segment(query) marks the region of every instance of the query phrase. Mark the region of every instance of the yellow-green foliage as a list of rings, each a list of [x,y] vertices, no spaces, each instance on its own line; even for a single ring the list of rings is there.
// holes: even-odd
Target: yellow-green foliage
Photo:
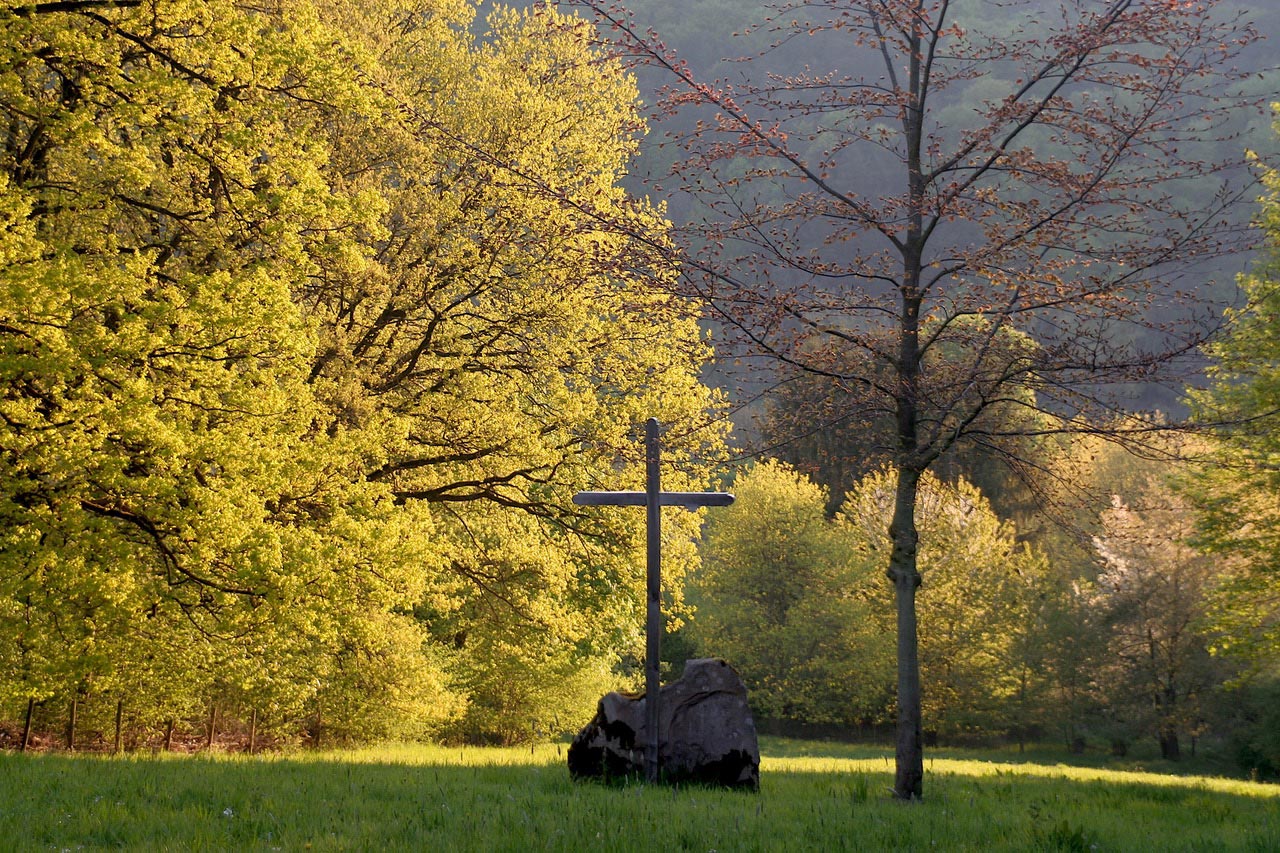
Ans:
[[[1186,487],[1202,511],[1201,544],[1217,555],[1234,561],[1243,569],[1231,583],[1224,585],[1214,603],[1215,621],[1223,630],[1221,649],[1240,655],[1271,676],[1276,676],[1274,662],[1280,649],[1280,621],[1276,620],[1277,556],[1280,552],[1280,502],[1277,498],[1277,462],[1280,456],[1277,404],[1280,399],[1280,343],[1276,325],[1280,315],[1280,173],[1268,170],[1263,178],[1267,191],[1261,200],[1260,224],[1267,235],[1268,249],[1253,271],[1238,281],[1247,300],[1241,307],[1227,311],[1228,332],[1210,351],[1216,362],[1210,367],[1211,387],[1191,394],[1199,416],[1223,424],[1221,440],[1216,447],[1218,465],[1204,468]]]
[[[980,491],[962,478],[950,485],[926,473],[920,480],[916,516],[920,539],[918,567],[923,580],[918,595],[920,652],[926,727],[953,733],[970,728],[998,730],[1015,707],[1013,702],[1028,663],[1023,651],[1029,635],[1038,630],[1032,607],[1040,591],[1037,585],[1047,571],[1046,558],[1018,539],[1012,523],[1000,520]],[[863,479],[840,506],[839,518],[863,559],[884,570],[891,546],[888,531],[893,509],[895,473],[885,468]],[[881,587],[884,610],[889,610],[890,592],[887,582]]]
[[[312,325],[291,297],[312,270],[295,237],[315,221],[315,167],[282,89],[295,72],[277,35],[230,4],[165,3],[141,16],[140,11],[5,17],[4,108],[12,122],[5,157],[8,199],[30,210],[25,257],[0,272],[3,475],[3,628],[16,680],[6,681],[7,699],[107,693],[180,709],[215,680],[236,682],[292,656],[303,660],[334,634],[341,613],[371,598],[381,608],[406,604],[405,590],[341,582],[388,534],[384,500],[362,483],[343,477],[333,447],[310,431],[319,411],[305,383],[314,347]],[[152,51],[141,51],[124,33],[145,32]]]
[[[733,485],[736,503],[711,515],[705,531],[704,565],[696,580],[694,633],[702,654],[725,658],[741,672],[757,713],[769,718],[852,724],[884,716],[892,648],[875,595],[883,569],[859,558],[843,531],[824,517],[826,494],[806,477],[780,462],[762,462],[738,476]]]
[[[1208,622],[1215,631],[1212,650],[1244,665],[1244,681],[1253,681],[1236,699],[1240,717],[1233,734],[1241,764],[1272,776],[1280,774],[1280,736],[1274,698],[1280,685],[1280,623],[1278,558],[1280,554],[1280,464],[1280,419],[1276,418],[1280,394],[1280,335],[1276,334],[1280,311],[1280,173],[1268,169],[1262,176],[1266,188],[1258,220],[1267,238],[1267,249],[1253,270],[1238,280],[1246,302],[1227,313],[1228,331],[1209,351],[1215,360],[1210,369],[1211,386],[1190,395],[1198,417],[1223,424],[1214,451],[1215,461],[1181,483],[1200,512],[1197,544],[1228,571],[1221,574],[1208,602]]]
[[[762,462],[735,480],[736,504],[715,513],[707,524],[704,567],[696,580],[695,636],[703,653],[727,657],[742,673],[759,714],[773,718],[852,723],[887,719],[894,677],[892,592],[886,578],[893,499],[893,472],[885,469],[863,478],[845,498],[834,521],[825,518],[826,494],[803,475],[780,463]],[[1034,642],[1042,627],[1038,610],[1048,561],[1017,538],[1012,525],[999,519],[981,493],[963,479],[949,485],[928,474],[921,481],[918,509],[921,549],[920,637],[927,727],[952,734],[969,730],[996,731],[1027,721],[1017,718],[1027,689],[1045,676],[1035,673]]]
[[[578,488],[635,486],[641,467],[633,454],[637,425],[652,414],[673,425],[671,485],[702,484],[723,437],[720,428],[697,429],[717,400],[696,378],[709,350],[691,311],[661,289],[669,274],[644,248],[666,239],[662,213],[618,188],[640,126],[634,84],[618,65],[592,51],[585,24],[550,11],[494,13],[484,39],[474,38],[473,4],[294,0],[261,8],[228,1],[161,0],[149,4],[42,6],[0,17],[0,260],[0,666],[17,676],[0,684],[0,701],[127,698],[139,722],[163,720],[217,698],[284,729],[314,715],[340,735],[420,734],[448,724],[506,739],[548,729],[558,714],[584,714],[613,661],[635,649],[640,619],[642,513],[573,514],[568,499]],[[668,576],[677,610],[682,571],[695,558],[689,545],[672,549]],[[686,542],[696,516],[670,522]]]

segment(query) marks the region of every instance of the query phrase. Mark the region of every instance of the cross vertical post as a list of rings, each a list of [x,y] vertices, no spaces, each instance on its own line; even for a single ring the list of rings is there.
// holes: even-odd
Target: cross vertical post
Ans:
[[[659,424],[657,418],[649,418],[645,426],[645,457],[646,479],[645,491],[582,491],[574,495],[573,503],[584,506],[646,506],[646,602],[645,725],[648,736],[645,745],[645,773],[647,782],[659,781],[661,767],[660,746],[660,651],[662,624],[661,605],[661,506],[680,506],[692,511],[704,506],[727,506],[735,500],[733,494],[716,492],[665,492],[661,491]]]
[[[646,573],[647,584],[646,657],[646,719],[649,735],[645,756],[646,778],[651,783],[659,781],[660,674],[661,610],[661,541],[660,528],[661,508],[659,424],[656,418],[649,418],[646,423],[646,480],[647,548]]]

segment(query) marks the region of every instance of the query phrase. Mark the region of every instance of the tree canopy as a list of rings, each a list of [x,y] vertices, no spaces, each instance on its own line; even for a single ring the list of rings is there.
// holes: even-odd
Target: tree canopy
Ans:
[[[632,442],[642,420],[657,411],[670,426],[671,480],[700,481],[721,440],[713,395],[697,378],[710,350],[688,306],[652,285],[661,271],[600,214],[663,242],[662,212],[618,188],[639,129],[634,85],[619,65],[590,50],[582,24],[548,10],[495,13],[476,36],[470,3],[287,2],[273,6],[158,0],[154,2],[38,4],[1,13],[0,104],[6,121],[1,153],[0,488],[0,591],[9,701],[126,693],[168,714],[221,696],[295,723],[305,711],[342,733],[410,732],[450,724],[486,737],[521,738],[565,708],[582,709],[618,657],[633,653],[639,628],[638,522],[621,514],[580,515],[568,507],[574,489],[640,477]],[[668,577],[678,591],[682,562],[677,554]]]
[[[1275,498],[1280,377],[1276,334],[1277,308],[1280,304],[1280,175],[1268,170],[1259,222],[1267,237],[1267,253],[1249,274],[1241,277],[1242,303],[1228,314],[1229,332],[1209,350],[1216,360],[1210,369],[1211,387],[1194,393],[1192,399],[1204,416],[1231,426],[1222,431],[1213,465],[1204,469],[1187,487],[1202,512],[1199,531],[1201,544],[1222,558],[1238,562],[1243,572],[1223,590],[1215,608],[1219,624],[1227,628],[1231,649],[1264,670],[1270,669],[1280,645],[1276,616],[1278,605],[1276,570],[1280,541],[1280,509]]]
[[[739,670],[748,686],[753,707],[762,718],[849,725],[880,721],[884,716],[891,656],[883,618],[874,606],[881,593],[879,572],[855,551],[856,544],[825,514],[826,494],[807,477],[782,464],[766,461],[754,466],[734,479],[735,504],[714,514],[704,532],[704,561],[692,582],[695,607],[692,632],[702,653],[725,658]]]

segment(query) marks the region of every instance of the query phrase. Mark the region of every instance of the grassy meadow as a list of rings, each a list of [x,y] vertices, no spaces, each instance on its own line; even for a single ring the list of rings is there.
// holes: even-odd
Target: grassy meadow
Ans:
[[[891,800],[892,757],[882,749],[765,739],[760,793],[572,783],[564,767],[564,746],[511,749],[452,748],[413,745],[267,756],[104,756],[0,753],[0,848],[7,850],[141,849],[146,850],[567,850],[620,851],[925,850],[1280,851],[1280,787],[1204,776],[1182,776],[1029,762],[1005,753],[976,755],[935,749],[927,760],[926,801],[909,805]]]

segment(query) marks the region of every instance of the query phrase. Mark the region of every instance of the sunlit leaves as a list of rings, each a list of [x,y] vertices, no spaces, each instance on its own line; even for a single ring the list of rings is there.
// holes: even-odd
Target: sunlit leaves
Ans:
[[[1043,595],[1048,566],[1044,556],[1018,540],[1012,524],[997,517],[984,495],[963,479],[949,485],[927,474],[922,480],[917,501],[920,542],[918,565],[922,580],[918,596],[921,667],[926,684],[924,705],[930,727],[953,734],[1014,722],[1017,693],[1028,666],[1034,666],[1028,640],[1038,629],[1035,600]],[[862,479],[842,503],[838,517],[872,565],[882,565],[891,543],[887,530],[894,506],[894,471],[885,468]]]
[[[848,536],[825,516],[826,495],[806,477],[779,463],[763,462],[744,473],[734,482],[735,504],[715,512],[705,531],[704,566],[695,579],[693,631],[704,655],[724,657],[742,673],[756,711],[766,718],[853,724],[884,719],[892,668],[888,629],[876,600],[882,595],[882,568],[865,551],[865,543]]]
[[[576,515],[567,509],[573,489],[635,477],[634,426],[655,413],[670,425],[671,481],[698,481],[722,434],[703,420],[715,398],[696,379],[708,351],[692,312],[651,286],[671,273],[648,252],[664,241],[661,213],[616,187],[640,128],[631,81],[588,49],[582,25],[548,11],[495,14],[485,40],[472,37],[470,4],[289,3],[270,9],[168,0],[147,7],[74,4],[6,18],[0,85],[7,124],[0,170],[0,345],[3,544],[0,583],[8,698],[118,694],[183,714],[203,697],[261,710],[275,728],[311,714],[348,734],[420,734],[461,715],[468,692],[480,710],[469,731],[528,737],[524,707],[540,707],[548,734],[557,708],[585,709],[612,661],[634,648],[640,517]],[[672,590],[692,552],[673,547]],[[500,690],[532,691],[520,701],[486,701]],[[519,661],[521,680],[499,660]]]
[[[1229,639],[1224,644],[1265,671],[1270,668],[1280,641],[1276,628],[1276,615],[1280,610],[1280,583],[1275,574],[1276,555],[1280,548],[1280,506],[1276,500],[1277,404],[1280,399],[1276,322],[1280,314],[1280,264],[1275,251],[1280,242],[1280,176],[1268,171],[1260,221],[1268,240],[1268,255],[1240,283],[1247,302],[1227,315],[1231,323],[1226,334],[1210,351],[1216,360],[1211,370],[1213,386],[1192,396],[1203,417],[1223,423],[1217,466],[1202,472],[1190,485],[1190,492],[1202,513],[1199,532],[1201,543],[1219,556],[1242,561],[1246,571],[1222,589],[1215,603],[1215,617]]]

